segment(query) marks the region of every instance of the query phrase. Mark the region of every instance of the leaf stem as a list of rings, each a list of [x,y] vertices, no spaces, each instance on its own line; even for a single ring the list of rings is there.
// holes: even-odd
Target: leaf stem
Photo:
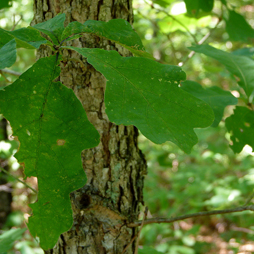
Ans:
[[[8,79],[3,73],[1,69],[0,72],[0,73],[3,77],[7,83],[11,83],[10,79],[9,81]]]
[[[207,211],[190,214],[179,216],[171,218],[153,218],[145,220],[144,222],[140,220],[141,221],[136,221],[127,225],[129,227],[137,227],[143,224],[144,225],[146,225],[156,223],[170,223],[190,218],[205,216],[208,216],[222,214],[238,212],[249,210],[250,211],[254,211],[254,205],[249,205],[251,206],[244,206],[233,208],[221,210]]]
[[[4,172],[6,174],[12,177],[24,185],[28,188],[32,190],[35,194],[38,194],[38,192],[26,183],[25,182],[21,180],[17,177],[13,175],[9,172],[3,168],[1,167],[0,166],[0,170]]]

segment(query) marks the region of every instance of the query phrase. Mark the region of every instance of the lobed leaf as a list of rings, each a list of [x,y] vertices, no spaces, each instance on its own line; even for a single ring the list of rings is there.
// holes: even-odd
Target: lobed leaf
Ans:
[[[184,151],[189,153],[193,145],[197,143],[197,137],[192,128],[206,127],[213,123],[213,113],[211,108],[204,102],[192,96],[178,87],[179,81],[185,79],[185,74],[179,67],[161,64],[155,61],[146,58],[122,57],[115,51],[107,51],[100,49],[83,49],[72,47],[63,47],[75,50],[88,59],[86,60],[91,64],[106,77],[107,81],[105,96],[106,113],[111,121],[117,124],[132,125],[136,125],[147,138],[156,143],[162,143],[168,141],[175,143]]]
[[[43,249],[48,249],[53,247],[57,241],[60,234],[68,230],[72,225],[72,213],[69,193],[83,186],[87,180],[81,164],[80,154],[82,150],[96,146],[99,141],[99,134],[88,120],[85,112],[81,104],[71,89],[69,89],[59,82],[52,82],[60,74],[60,69],[57,65],[58,61],[56,56],[50,56],[52,57],[42,58],[36,62],[33,66],[24,73],[11,85],[6,87],[4,91],[0,91],[0,112],[10,121],[13,131],[13,135],[18,136],[20,143],[20,147],[18,152],[15,156],[24,167],[24,172],[27,177],[35,176],[38,180],[38,201],[30,206],[33,208],[33,214],[29,219],[28,227],[32,235],[40,237],[40,244]]]
[[[253,73],[254,65],[254,61],[248,57],[244,56],[237,55],[219,50],[215,48],[208,45],[196,45],[188,48],[196,52],[202,53],[215,59],[226,66],[226,67],[231,73],[239,78],[238,84],[244,89],[245,93],[249,96],[253,93],[254,87],[254,77]]]
[[[238,101],[229,91],[225,91],[220,88],[215,86],[204,89],[199,83],[192,81],[187,80],[181,83],[181,88],[187,92],[191,94],[197,98],[202,100],[209,104],[212,109],[214,113],[215,117],[214,121],[212,125],[213,127],[217,127],[223,116],[224,108],[229,105],[236,105]]]
[[[66,41],[78,38],[82,36],[82,33],[93,33],[100,37],[106,38],[119,44],[126,48],[135,55],[149,58],[154,59],[150,54],[146,52],[141,40],[137,33],[133,29],[131,25],[126,20],[120,19],[114,19],[107,22],[93,20],[89,20],[82,24],[78,22],[72,22],[67,26],[63,32],[61,41],[67,40]]]
[[[15,39],[10,40],[10,41],[0,48],[0,70],[11,66],[15,63],[16,59],[16,44]]]
[[[64,23],[66,16],[64,12],[63,14],[59,14],[51,19],[48,20],[44,22],[32,26],[32,28],[37,30],[49,36],[54,44],[57,45],[61,44],[60,43],[62,33],[64,30]]]
[[[230,137],[233,143],[231,146],[232,150],[236,153],[240,153],[243,148],[246,144],[250,146],[254,149],[254,112],[245,107],[243,107],[237,106],[234,111],[234,114],[227,118],[225,122],[226,126],[227,129],[230,134]]]

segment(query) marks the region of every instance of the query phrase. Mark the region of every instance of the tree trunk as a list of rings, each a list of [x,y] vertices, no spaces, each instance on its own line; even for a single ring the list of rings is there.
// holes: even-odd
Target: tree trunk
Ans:
[[[106,83],[105,78],[83,59],[85,67],[81,66],[78,62],[69,61],[61,66],[62,72],[59,80],[68,87],[72,88],[86,110],[88,118],[101,135],[101,142],[97,147],[82,152],[83,166],[88,178],[87,185],[71,194],[74,223],[72,228],[61,236],[55,247],[45,253],[63,253],[67,254],[84,253],[94,254],[107,253],[121,253],[135,235],[137,230],[127,227],[126,223],[136,220],[139,212],[139,204],[143,202],[143,179],[146,172],[146,165],[145,160],[137,144],[138,130],[132,126],[117,126],[109,121],[105,113],[104,94]],[[89,19],[107,21],[111,19],[121,18],[133,23],[132,0],[34,0],[34,17],[33,24],[42,22],[51,18],[60,13],[66,13],[66,25],[72,21],[78,21],[82,23]],[[121,55],[130,56],[129,52],[114,43],[87,33],[83,38],[71,42],[72,46],[93,48],[97,47],[109,50],[117,50]],[[67,50],[64,53],[66,57],[80,59],[79,55],[75,52]],[[49,54],[48,48],[42,48],[38,53],[38,58]],[[135,240],[128,248],[125,253],[134,253],[135,245]]]

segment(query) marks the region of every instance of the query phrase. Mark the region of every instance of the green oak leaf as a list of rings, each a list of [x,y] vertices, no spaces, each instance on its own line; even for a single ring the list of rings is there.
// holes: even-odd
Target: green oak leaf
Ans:
[[[13,246],[17,240],[19,240],[23,234],[27,229],[25,228],[17,228],[15,229],[13,228],[9,230],[0,235],[0,253],[3,254],[7,253],[9,250],[13,248]]]
[[[226,126],[227,129],[231,136],[232,137],[230,137],[233,143],[232,147],[231,145],[232,150],[236,153],[240,153],[243,148],[246,144],[252,147],[253,151],[254,149],[254,112],[248,108],[244,107],[237,106],[234,111],[234,114],[227,118],[225,122]]]
[[[176,144],[184,151],[189,153],[193,145],[197,143],[197,137],[192,128],[208,127],[213,121],[213,113],[211,108],[204,102],[187,93],[178,87],[179,82],[186,77],[184,72],[179,67],[161,64],[150,59],[138,57],[122,57],[115,51],[108,51],[101,49],[83,49],[72,47],[63,47],[75,50],[88,59],[86,60],[91,64],[107,78],[107,85],[105,95],[105,100],[106,112],[110,120],[116,124],[135,125],[147,138],[156,143],[162,143],[170,141]]]
[[[66,41],[78,38],[82,36],[82,33],[93,33],[100,37],[106,38],[119,44],[126,48],[135,55],[138,56],[145,57],[153,59],[153,58],[150,54],[146,52],[141,40],[137,33],[133,29],[131,25],[126,20],[120,19],[114,19],[107,22],[93,20],[89,20],[82,24],[78,22],[71,22],[65,29],[62,34],[61,40]]]
[[[0,28],[0,46],[4,45],[14,38],[15,39],[17,44],[17,48],[35,49],[39,48],[41,44],[46,44],[47,40],[41,36],[39,31],[29,28],[22,28],[17,30],[11,31],[7,31],[3,29]]]
[[[40,244],[43,249],[48,249],[54,246],[60,234],[68,230],[72,225],[72,213],[69,193],[83,186],[87,180],[81,164],[81,150],[93,147],[97,145],[99,141],[99,134],[88,120],[84,109],[72,90],[66,87],[59,82],[53,82],[54,79],[59,76],[60,70],[58,66],[57,55],[45,58],[41,58],[33,66],[24,73],[11,85],[4,88],[4,91],[0,91],[0,113],[4,115],[10,122],[13,131],[13,135],[18,136],[20,147],[18,153],[14,155],[23,166],[26,177],[36,176],[38,180],[38,201],[30,205],[33,210],[33,214],[29,219],[28,227],[32,235],[40,237]]]
[[[223,116],[224,108],[229,105],[236,105],[238,101],[229,91],[225,91],[220,88],[215,86],[204,89],[199,83],[192,81],[187,80],[181,83],[181,88],[187,92],[209,104],[212,109],[214,113],[215,117],[214,121],[212,125],[213,127],[217,127]]]
[[[11,66],[15,63],[16,59],[16,44],[15,39],[10,40],[10,41],[0,48],[0,70]]]
[[[244,90],[247,95],[248,96],[249,96],[253,93],[254,87],[254,77],[253,73],[254,65],[254,61],[248,57],[244,56],[237,55],[220,50],[217,49],[209,45],[195,45],[197,46],[190,47],[188,48],[196,52],[202,53],[213,58],[217,60],[224,65],[225,65],[229,72],[236,76],[240,79],[238,83]]]
[[[196,17],[198,17],[200,9],[201,10],[205,12],[209,12],[212,11],[214,4],[214,0],[184,0],[186,6],[187,12],[190,15]]]
[[[239,41],[248,42],[248,41],[250,38],[254,38],[254,31],[250,25],[247,22],[243,16],[237,13],[233,10],[229,10],[229,15],[228,19],[225,20],[226,24],[226,30],[231,40],[235,41]]]
[[[64,30],[64,23],[66,16],[64,13],[63,14],[59,14],[53,18],[41,23],[32,26],[32,28],[36,29],[45,34],[49,36],[54,44],[57,45],[59,45],[61,40],[61,35]]]

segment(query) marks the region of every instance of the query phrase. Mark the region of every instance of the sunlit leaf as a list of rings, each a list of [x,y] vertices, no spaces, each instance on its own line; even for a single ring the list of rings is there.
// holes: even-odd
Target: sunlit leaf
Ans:
[[[230,134],[230,137],[233,143],[232,147],[231,145],[232,150],[236,153],[240,153],[243,148],[246,144],[250,146],[254,149],[254,112],[245,107],[239,107],[239,106],[234,109],[234,114],[227,118],[225,122],[226,124],[227,129]]]
[[[65,29],[62,35],[61,41],[66,40],[71,40],[82,36],[82,33],[93,33],[100,37],[106,38],[119,44],[126,48],[130,51],[135,55],[150,58],[154,58],[150,54],[146,52],[140,38],[129,23],[125,20],[121,19],[114,19],[107,22],[93,20],[89,20],[82,24],[78,22],[73,22],[68,25]]]
[[[122,57],[115,51],[107,51],[100,49],[83,49],[71,47],[65,47],[75,50],[88,59],[86,60],[105,76],[108,81],[105,94],[106,113],[111,121],[117,124],[131,125],[135,125],[147,138],[156,143],[162,143],[170,141],[176,144],[184,151],[189,153],[193,145],[197,143],[197,137],[192,128],[208,127],[213,121],[213,113],[211,108],[204,102],[192,96],[178,87],[180,80],[185,80],[185,74],[179,67],[161,64],[155,61],[146,58]]]
[[[254,31],[250,25],[247,22],[243,16],[237,13],[233,10],[229,10],[229,15],[228,19],[224,20],[226,21],[226,30],[229,35],[230,39],[234,41],[240,41],[249,42],[247,41],[251,38],[254,38]]]
[[[247,95],[247,97],[251,95],[254,89],[254,77],[253,73],[254,65],[254,61],[248,57],[244,56],[236,55],[220,50],[217,49],[208,45],[195,45],[197,46],[190,47],[190,49],[196,52],[202,53],[215,59],[226,66],[226,67],[231,73],[239,78],[238,84],[243,88]]]
[[[66,16],[64,13],[58,15],[53,18],[41,23],[37,24],[31,27],[38,30],[49,36],[54,44],[56,45],[60,44],[61,38],[62,33],[64,29],[64,23]]]
[[[229,105],[233,105],[237,104],[238,100],[228,91],[225,91],[220,88],[215,86],[204,89],[199,83],[192,81],[187,80],[187,81],[182,82],[182,89],[196,97],[204,101],[209,104],[212,109],[214,113],[215,117],[214,121],[212,125],[213,127],[217,127],[223,116],[224,108]]]
[[[10,122],[13,131],[13,135],[18,137],[20,143],[20,147],[18,152],[15,156],[20,163],[24,166],[24,172],[27,177],[35,176],[38,180],[38,201],[31,205],[33,210],[33,214],[29,219],[28,227],[32,235],[40,237],[40,243],[42,248],[47,249],[52,248],[55,244],[60,234],[68,230],[72,224],[72,213],[69,193],[83,186],[87,180],[81,164],[81,150],[98,145],[99,134],[88,120],[85,112],[81,104],[71,89],[69,89],[59,82],[52,82],[61,73],[55,56],[40,59],[17,80],[11,85],[6,87],[4,91],[0,91],[0,111]]]
[[[0,49],[0,69],[4,69],[4,68],[12,66],[15,63],[16,59],[16,44],[15,39],[13,39],[10,41],[2,47]]]

